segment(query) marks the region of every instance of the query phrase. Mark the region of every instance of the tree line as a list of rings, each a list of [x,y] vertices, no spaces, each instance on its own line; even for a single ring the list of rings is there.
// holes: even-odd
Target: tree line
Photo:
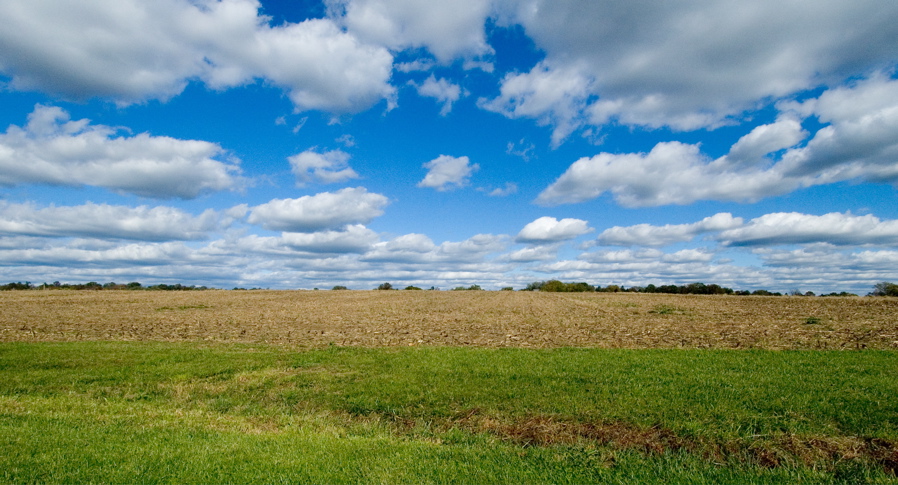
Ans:
[[[699,282],[682,285],[653,285],[624,287],[612,284],[604,287],[583,282],[563,282],[552,278],[552,280],[532,282],[520,291],[567,292],[611,292],[680,294],[782,296],[784,293],[760,289],[752,291],[734,289],[714,284],[707,284]],[[139,290],[162,291],[194,291],[211,289],[205,286],[174,284],[159,284],[145,286],[138,282],[123,284],[111,282],[103,284],[93,281],[86,283],[72,284],[56,282],[35,285],[30,282],[11,282],[0,286],[0,291],[21,290]],[[898,297],[898,284],[887,282],[876,283],[868,296],[887,296]],[[452,289],[454,291],[473,291],[484,290],[480,285],[475,284],[468,286],[459,286]],[[818,296],[814,293],[810,291],[802,293],[796,289],[785,294],[793,296]],[[859,295],[843,291],[823,294],[819,296],[857,296]],[[396,290],[391,283],[384,283],[375,288],[379,290]],[[407,285],[404,290],[421,290],[422,288]],[[346,286],[337,285],[332,290],[348,290]],[[513,287],[502,287],[502,291],[512,291]],[[436,290],[434,286],[429,290]]]
[[[751,291],[745,290],[736,290],[715,284],[707,284],[699,282],[682,285],[653,285],[625,287],[613,284],[605,287],[589,285],[585,282],[578,282],[566,283],[558,280],[537,281],[529,284],[521,291],[570,292],[612,292],[679,294],[714,295],[773,296],[784,296],[782,292],[773,292],[763,289]],[[817,296],[814,292],[810,291],[802,293],[798,289],[785,294],[792,296]],[[818,296],[858,296],[856,294],[843,291],[824,294]],[[892,296],[891,292],[879,294],[875,291],[869,295],[880,296]],[[891,283],[878,283],[875,288],[885,285],[898,286]]]
[[[19,290],[144,290],[167,291],[183,291],[206,290],[210,288],[204,286],[186,286],[179,283],[174,285],[160,284],[145,286],[138,282],[132,282],[125,284],[120,284],[113,282],[103,284],[93,281],[85,283],[70,284],[57,282],[50,283],[43,283],[39,285],[35,285],[30,282],[12,282],[4,285],[0,285],[0,291]]]

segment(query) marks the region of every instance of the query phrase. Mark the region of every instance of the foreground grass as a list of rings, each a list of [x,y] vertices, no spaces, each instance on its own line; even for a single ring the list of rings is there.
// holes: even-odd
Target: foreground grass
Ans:
[[[898,441],[898,352],[781,352],[761,351],[417,348],[395,349],[333,348],[294,352],[269,347],[116,342],[112,343],[0,343],[0,480],[7,482],[457,482],[528,483],[639,482],[737,483],[754,482],[864,482],[897,483]]]

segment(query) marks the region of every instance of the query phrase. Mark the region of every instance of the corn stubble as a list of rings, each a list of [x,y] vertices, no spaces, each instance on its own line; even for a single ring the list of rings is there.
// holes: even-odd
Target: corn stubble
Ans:
[[[266,343],[291,347],[317,347],[331,345],[373,347],[422,346],[658,348],[869,349],[898,349],[898,299],[851,297],[758,297],[588,293],[385,291],[220,291],[163,292],[145,291],[56,291],[13,291],[0,293],[0,341],[90,341],[94,340],[224,342]]]

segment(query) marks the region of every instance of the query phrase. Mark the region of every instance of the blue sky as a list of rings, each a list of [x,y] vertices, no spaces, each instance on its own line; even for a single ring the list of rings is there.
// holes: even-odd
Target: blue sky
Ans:
[[[183,283],[218,287],[313,288],[372,288],[383,282],[441,288],[478,284],[490,290],[554,278],[603,285],[715,283],[739,289],[868,292],[877,281],[898,281],[898,4],[891,1],[620,2],[473,0],[431,2],[420,0],[156,0],[7,0],[0,8],[0,189],[0,281]]]

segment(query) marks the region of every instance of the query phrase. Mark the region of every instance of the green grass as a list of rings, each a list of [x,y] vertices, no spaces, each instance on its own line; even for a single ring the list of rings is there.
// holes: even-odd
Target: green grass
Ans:
[[[421,348],[393,349],[332,348],[297,352],[267,347],[118,342],[114,343],[0,343],[0,481],[12,483],[47,482],[183,483],[238,482],[395,483],[399,482],[528,483],[769,483],[898,482],[889,461],[898,458],[898,352],[783,352],[765,351]]]

